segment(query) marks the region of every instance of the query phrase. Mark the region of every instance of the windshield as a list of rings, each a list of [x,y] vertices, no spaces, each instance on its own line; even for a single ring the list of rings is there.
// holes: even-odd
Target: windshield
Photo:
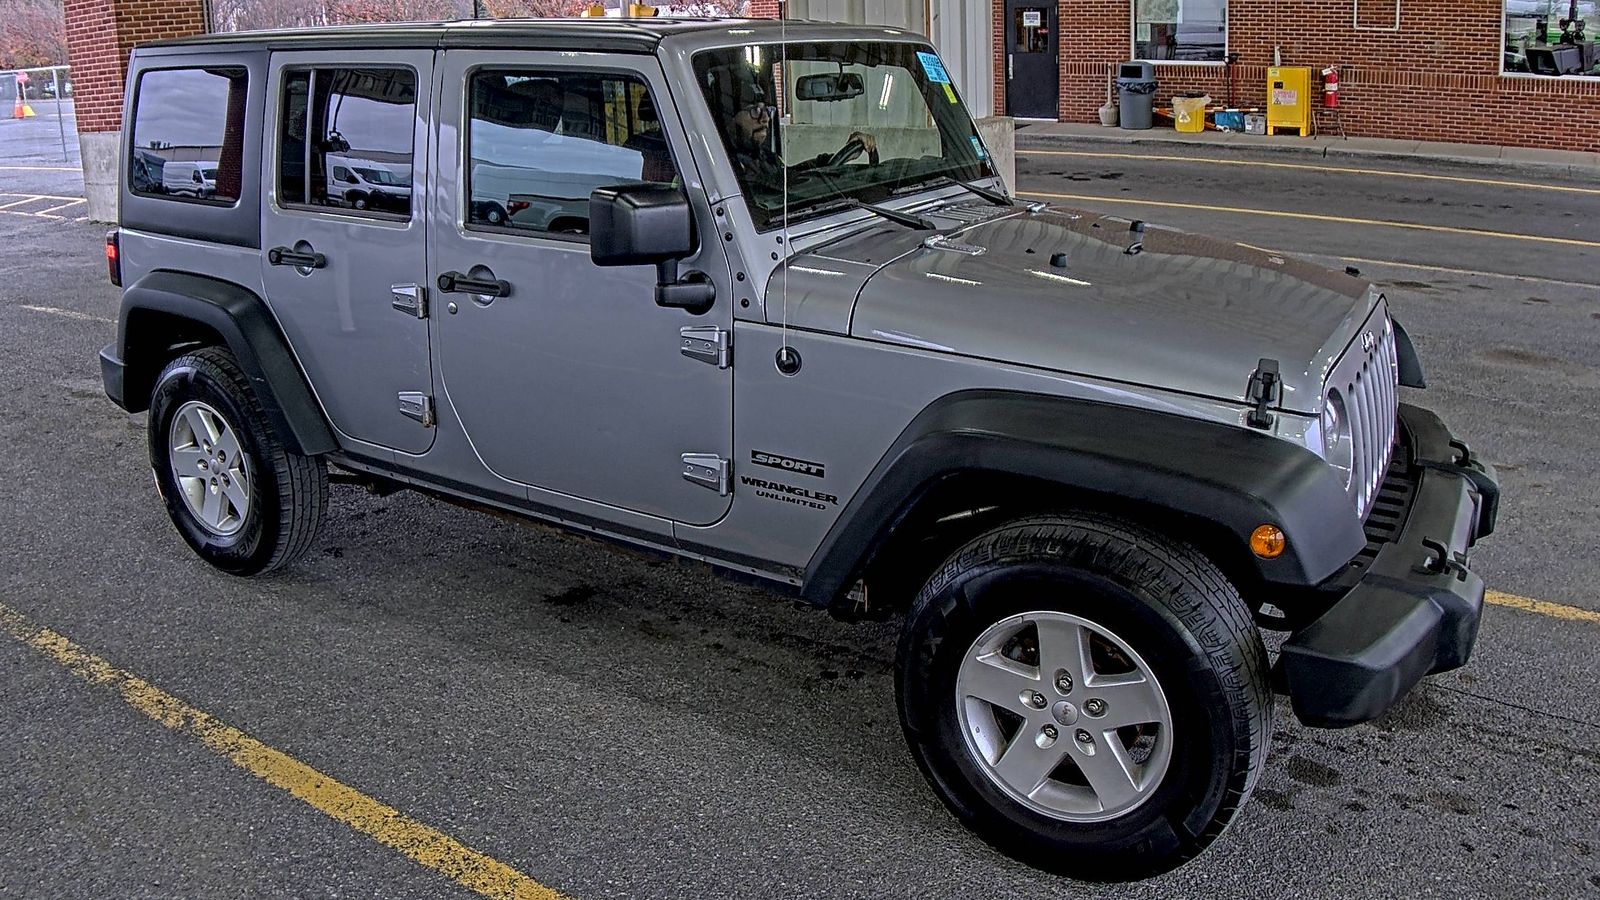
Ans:
[[[700,52],[694,58],[695,73],[721,134],[757,228],[776,226],[784,219],[783,182],[787,171],[789,197],[788,222],[823,214],[850,200],[873,202],[951,177],[966,182],[994,175],[975,127],[935,52],[907,43],[827,42],[753,45]]]
[[[368,168],[356,168],[355,170],[363,179],[372,184],[387,185],[398,185],[402,183],[390,171]]]

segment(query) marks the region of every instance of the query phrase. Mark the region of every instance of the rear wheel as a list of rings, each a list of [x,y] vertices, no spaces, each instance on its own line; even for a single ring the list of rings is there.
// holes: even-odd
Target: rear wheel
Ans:
[[[909,613],[900,648],[898,691],[903,726],[915,758],[940,797],[965,824],[1006,854],[1060,874],[1096,880],[1129,880],[1165,872],[1198,854],[1221,833],[1250,793],[1265,761],[1272,709],[1264,647],[1241,598],[1215,567],[1195,550],[1132,526],[1100,517],[1062,516],[1023,520],[996,528],[961,548],[926,584]]]
[[[324,461],[288,451],[267,421],[248,380],[230,353],[220,348],[204,348],[174,359],[163,371],[152,394],[148,431],[151,463],[157,485],[176,528],[195,552],[217,568],[236,575],[252,575],[277,569],[297,559],[311,546],[327,507],[327,479]]]

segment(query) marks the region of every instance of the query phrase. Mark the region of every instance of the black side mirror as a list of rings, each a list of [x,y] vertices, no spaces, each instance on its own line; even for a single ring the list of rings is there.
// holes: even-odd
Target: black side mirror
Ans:
[[[656,303],[661,306],[684,309],[696,315],[709,311],[715,300],[715,287],[702,275],[679,280],[678,262],[693,253],[695,246],[693,211],[681,189],[655,184],[622,184],[595,189],[590,198],[590,244],[592,261],[599,266],[657,265]]]

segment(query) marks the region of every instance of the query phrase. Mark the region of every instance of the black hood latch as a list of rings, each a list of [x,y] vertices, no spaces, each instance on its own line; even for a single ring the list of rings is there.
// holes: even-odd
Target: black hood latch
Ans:
[[[1246,421],[1249,426],[1262,429],[1269,429],[1276,419],[1269,411],[1274,403],[1279,402],[1281,395],[1281,382],[1279,361],[1263,357],[1250,377],[1247,392],[1247,401],[1254,407],[1247,415]]]

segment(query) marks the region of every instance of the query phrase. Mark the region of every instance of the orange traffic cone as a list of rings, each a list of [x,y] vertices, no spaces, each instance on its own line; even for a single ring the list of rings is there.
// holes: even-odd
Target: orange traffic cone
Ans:
[[[31,106],[24,102],[24,101],[19,91],[14,110],[14,118],[19,119],[33,117],[36,115]]]

